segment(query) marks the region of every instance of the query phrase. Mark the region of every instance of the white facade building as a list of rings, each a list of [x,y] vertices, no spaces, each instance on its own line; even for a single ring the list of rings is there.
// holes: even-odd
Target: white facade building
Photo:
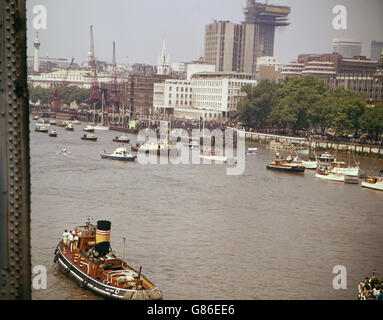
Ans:
[[[333,53],[338,53],[344,57],[345,58],[352,58],[355,56],[361,56],[361,50],[362,46],[361,41],[354,39],[341,39],[335,38],[337,39],[333,39],[332,45],[332,49]]]
[[[216,70],[216,68],[214,64],[207,63],[207,62],[201,59],[199,59],[199,60],[188,63],[186,69],[186,76],[187,80],[191,80],[192,76],[197,73],[204,72],[215,72]]]
[[[203,118],[209,120],[220,120],[226,117],[231,112],[237,110],[238,101],[246,94],[240,91],[243,86],[249,84],[255,86],[258,82],[252,79],[252,75],[248,74],[231,72],[204,72],[194,74],[191,80],[167,80],[163,83],[158,83],[154,85],[153,105],[156,111],[163,113],[174,114],[175,118],[196,119]]]
[[[35,87],[39,86],[45,88],[54,88],[58,87],[62,85],[64,81],[69,85],[73,86],[77,86],[81,88],[91,88],[92,82],[92,73],[88,71],[78,70],[60,70],[55,72],[45,73],[41,73],[38,75],[28,75],[28,83]],[[100,73],[97,75],[99,83],[112,83],[113,79],[112,75],[104,73]],[[117,81],[120,82],[126,81],[126,79],[120,77]]]

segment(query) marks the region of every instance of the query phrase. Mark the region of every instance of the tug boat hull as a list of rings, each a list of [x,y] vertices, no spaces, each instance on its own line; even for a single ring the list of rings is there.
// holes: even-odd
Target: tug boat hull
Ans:
[[[97,222],[97,228],[89,222],[84,226],[79,226],[69,233],[65,230],[63,234],[63,238],[55,249],[53,262],[58,264],[60,271],[79,284],[81,288],[88,289],[93,293],[106,299],[125,300],[155,300],[162,299],[162,292],[141,273],[142,267],[139,272],[132,268],[123,260],[117,257],[110,247],[110,229],[111,223],[108,221],[102,220]]]
[[[129,300],[151,300],[162,299],[162,294],[157,287],[152,290],[133,290],[118,288],[104,284],[100,281],[98,281],[91,277],[85,272],[78,267],[66,257],[59,244],[56,254],[55,260],[58,264],[60,271],[67,276],[79,284],[81,288],[88,289],[93,293],[106,299]]]

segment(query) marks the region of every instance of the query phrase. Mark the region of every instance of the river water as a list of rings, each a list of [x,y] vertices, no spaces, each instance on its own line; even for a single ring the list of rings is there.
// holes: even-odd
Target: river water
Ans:
[[[312,170],[300,175],[268,171],[265,164],[273,158],[273,152],[260,145],[256,156],[246,158],[246,168],[244,174],[237,176],[227,176],[225,165],[142,165],[138,163],[103,160],[100,156],[104,149],[111,151],[118,145],[111,140],[120,133],[111,131],[97,132],[98,142],[81,141],[83,123],[72,132],[57,126],[58,138],[51,138],[47,134],[34,132],[31,119],[32,245],[32,266],[43,265],[47,270],[47,289],[33,290],[33,299],[100,299],[65,277],[53,263],[53,254],[63,231],[84,223],[90,215],[95,220],[106,219],[112,222],[111,245],[118,255],[123,256],[123,238],[126,238],[125,260],[136,269],[143,265],[143,273],[163,291],[165,299],[357,299],[357,284],[374,270],[383,276],[383,192],[365,189],[360,186],[316,180]],[[334,277],[333,268],[338,265],[345,266],[347,271],[347,289],[334,290],[332,283]],[[379,160],[360,159],[363,172],[376,173],[383,164]],[[71,151],[70,156],[57,153],[64,147]]]

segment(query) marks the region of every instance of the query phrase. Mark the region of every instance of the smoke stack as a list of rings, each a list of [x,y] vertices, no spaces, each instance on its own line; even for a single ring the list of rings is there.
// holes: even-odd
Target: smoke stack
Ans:
[[[111,225],[111,221],[101,220],[97,221],[96,238],[96,243],[95,248],[97,252],[98,252],[100,256],[105,256],[110,250],[110,243]]]

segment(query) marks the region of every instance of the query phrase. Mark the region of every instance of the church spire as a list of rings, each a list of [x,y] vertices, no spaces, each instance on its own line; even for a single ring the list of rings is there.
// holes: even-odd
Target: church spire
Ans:
[[[163,41],[163,45],[161,55],[158,57],[157,62],[157,74],[164,75],[169,75],[170,71],[170,64],[169,57],[166,51],[166,48],[165,37],[164,35]]]

